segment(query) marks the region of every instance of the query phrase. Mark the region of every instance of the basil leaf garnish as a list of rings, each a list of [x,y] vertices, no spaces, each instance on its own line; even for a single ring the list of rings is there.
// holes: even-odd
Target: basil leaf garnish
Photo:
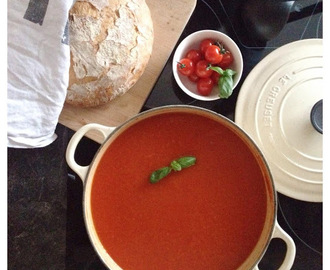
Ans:
[[[219,96],[221,98],[228,98],[232,95],[233,91],[233,77],[236,73],[236,71],[230,69],[226,69],[224,70],[219,67],[210,65],[208,68],[220,74],[221,75],[218,82]]]
[[[173,160],[170,165],[171,165],[171,168],[175,171],[181,171],[182,167],[178,161],[174,160]]]
[[[188,157],[183,157],[178,159],[177,161],[181,166],[182,168],[186,168],[191,166],[195,164],[196,160],[196,158],[192,156],[186,156]]]
[[[236,74],[236,71],[230,69],[226,69],[225,71],[224,69],[223,75],[226,76],[232,76]]]
[[[213,70],[214,71],[215,71],[221,75],[223,75],[224,72],[222,68],[221,70],[221,68],[217,66],[213,66],[209,65],[208,68],[209,69]]]
[[[150,182],[152,183],[156,183],[163,178],[170,174],[172,170],[175,171],[180,171],[184,168],[191,167],[189,166],[195,165],[196,161],[196,158],[193,156],[185,156],[187,157],[182,157],[171,162],[169,167],[165,167],[155,170],[150,176]]]
[[[161,168],[153,172],[150,177],[150,182],[152,183],[156,183],[160,180],[165,177],[170,173],[172,169],[169,167],[165,167]]]
[[[219,78],[218,86],[219,88],[219,94],[220,98],[226,98],[230,97],[233,91],[233,80],[231,76],[223,76]]]

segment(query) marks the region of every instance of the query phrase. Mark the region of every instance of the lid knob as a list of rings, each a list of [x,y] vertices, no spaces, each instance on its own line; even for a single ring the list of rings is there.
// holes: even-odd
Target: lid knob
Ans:
[[[311,121],[312,124],[315,129],[316,130],[320,133],[323,134],[323,99],[321,99],[314,105],[311,111],[310,117]]]

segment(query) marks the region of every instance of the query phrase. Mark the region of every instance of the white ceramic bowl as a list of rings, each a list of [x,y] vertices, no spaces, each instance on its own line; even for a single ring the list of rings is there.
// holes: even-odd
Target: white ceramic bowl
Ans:
[[[194,98],[199,100],[208,101],[219,99],[219,93],[217,85],[215,85],[210,95],[206,96],[200,95],[197,90],[197,84],[191,81],[185,76],[179,73],[177,68],[177,64],[185,55],[190,49],[199,49],[199,44],[203,39],[210,38],[223,43],[224,47],[231,52],[234,58],[234,61],[229,68],[238,72],[234,75],[233,80],[234,80],[233,89],[235,88],[240,80],[242,74],[243,68],[243,59],[240,50],[234,41],[230,37],[223,33],[218,31],[212,30],[202,30],[193,33],[186,37],[179,45],[176,50],[173,58],[172,67],[174,76],[176,81],[179,86],[185,93]]]

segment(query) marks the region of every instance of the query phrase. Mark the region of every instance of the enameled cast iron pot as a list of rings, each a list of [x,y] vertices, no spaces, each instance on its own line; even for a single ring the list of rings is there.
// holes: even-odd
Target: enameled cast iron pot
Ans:
[[[94,226],[91,207],[91,190],[93,183],[93,178],[95,170],[107,148],[111,145],[112,141],[116,138],[129,127],[133,125],[138,125],[140,121],[155,115],[162,114],[169,112],[184,112],[193,115],[201,115],[216,120],[218,124],[229,128],[235,133],[247,144],[253,153],[261,159],[261,165],[267,188],[267,202],[266,219],[258,242],[248,258],[238,269],[249,269],[258,270],[258,264],[265,252],[272,238],[280,238],[284,240],[287,246],[287,252],[284,261],[279,269],[290,269],[293,264],[295,256],[295,244],[288,234],[284,232],[277,222],[276,217],[277,206],[276,193],[271,175],[263,155],[255,144],[245,132],[234,123],[228,119],[220,115],[208,110],[196,107],[190,106],[172,105],[174,106],[166,106],[154,109],[141,113],[130,119],[120,126],[116,128],[103,126],[98,124],[88,124],[82,127],[74,134],[69,143],[67,149],[66,158],[69,165],[77,174],[82,179],[84,187],[83,201],[84,217],[85,223],[91,242],[99,256],[109,269],[121,269],[102,245]],[[79,142],[86,133],[92,130],[96,130],[102,133],[105,139],[95,156],[92,162],[89,166],[81,166],[77,164],[74,158],[75,151]],[[254,224],[246,224],[246,231]],[[158,269],[163,269],[160,265]]]

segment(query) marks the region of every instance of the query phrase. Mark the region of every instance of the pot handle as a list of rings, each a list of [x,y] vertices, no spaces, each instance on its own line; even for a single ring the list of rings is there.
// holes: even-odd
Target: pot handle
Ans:
[[[104,137],[105,140],[109,134],[116,128],[114,127],[110,127],[94,123],[90,123],[83,126],[79,129],[76,132],[72,137],[69,142],[66,151],[66,160],[71,169],[80,177],[83,183],[84,183],[89,168],[89,164],[88,166],[82,166],[78,164],[75,160],[74,155],[78,144],[88,131],[92,130],[96,130],[100,132]]]
[[[296,247],[294,242],[290,236],[281,228],[277,221],[276,221],[274,229],[272,236],[272,238],[279,238],[283,240],[286,244],[287,248],[286,255],[282,264],[279,268],[279,270],[287,270],[291,269],[294,262],[295,257],[296,253]],[[253,270],[259,270],[258,265],[253,268]]]

